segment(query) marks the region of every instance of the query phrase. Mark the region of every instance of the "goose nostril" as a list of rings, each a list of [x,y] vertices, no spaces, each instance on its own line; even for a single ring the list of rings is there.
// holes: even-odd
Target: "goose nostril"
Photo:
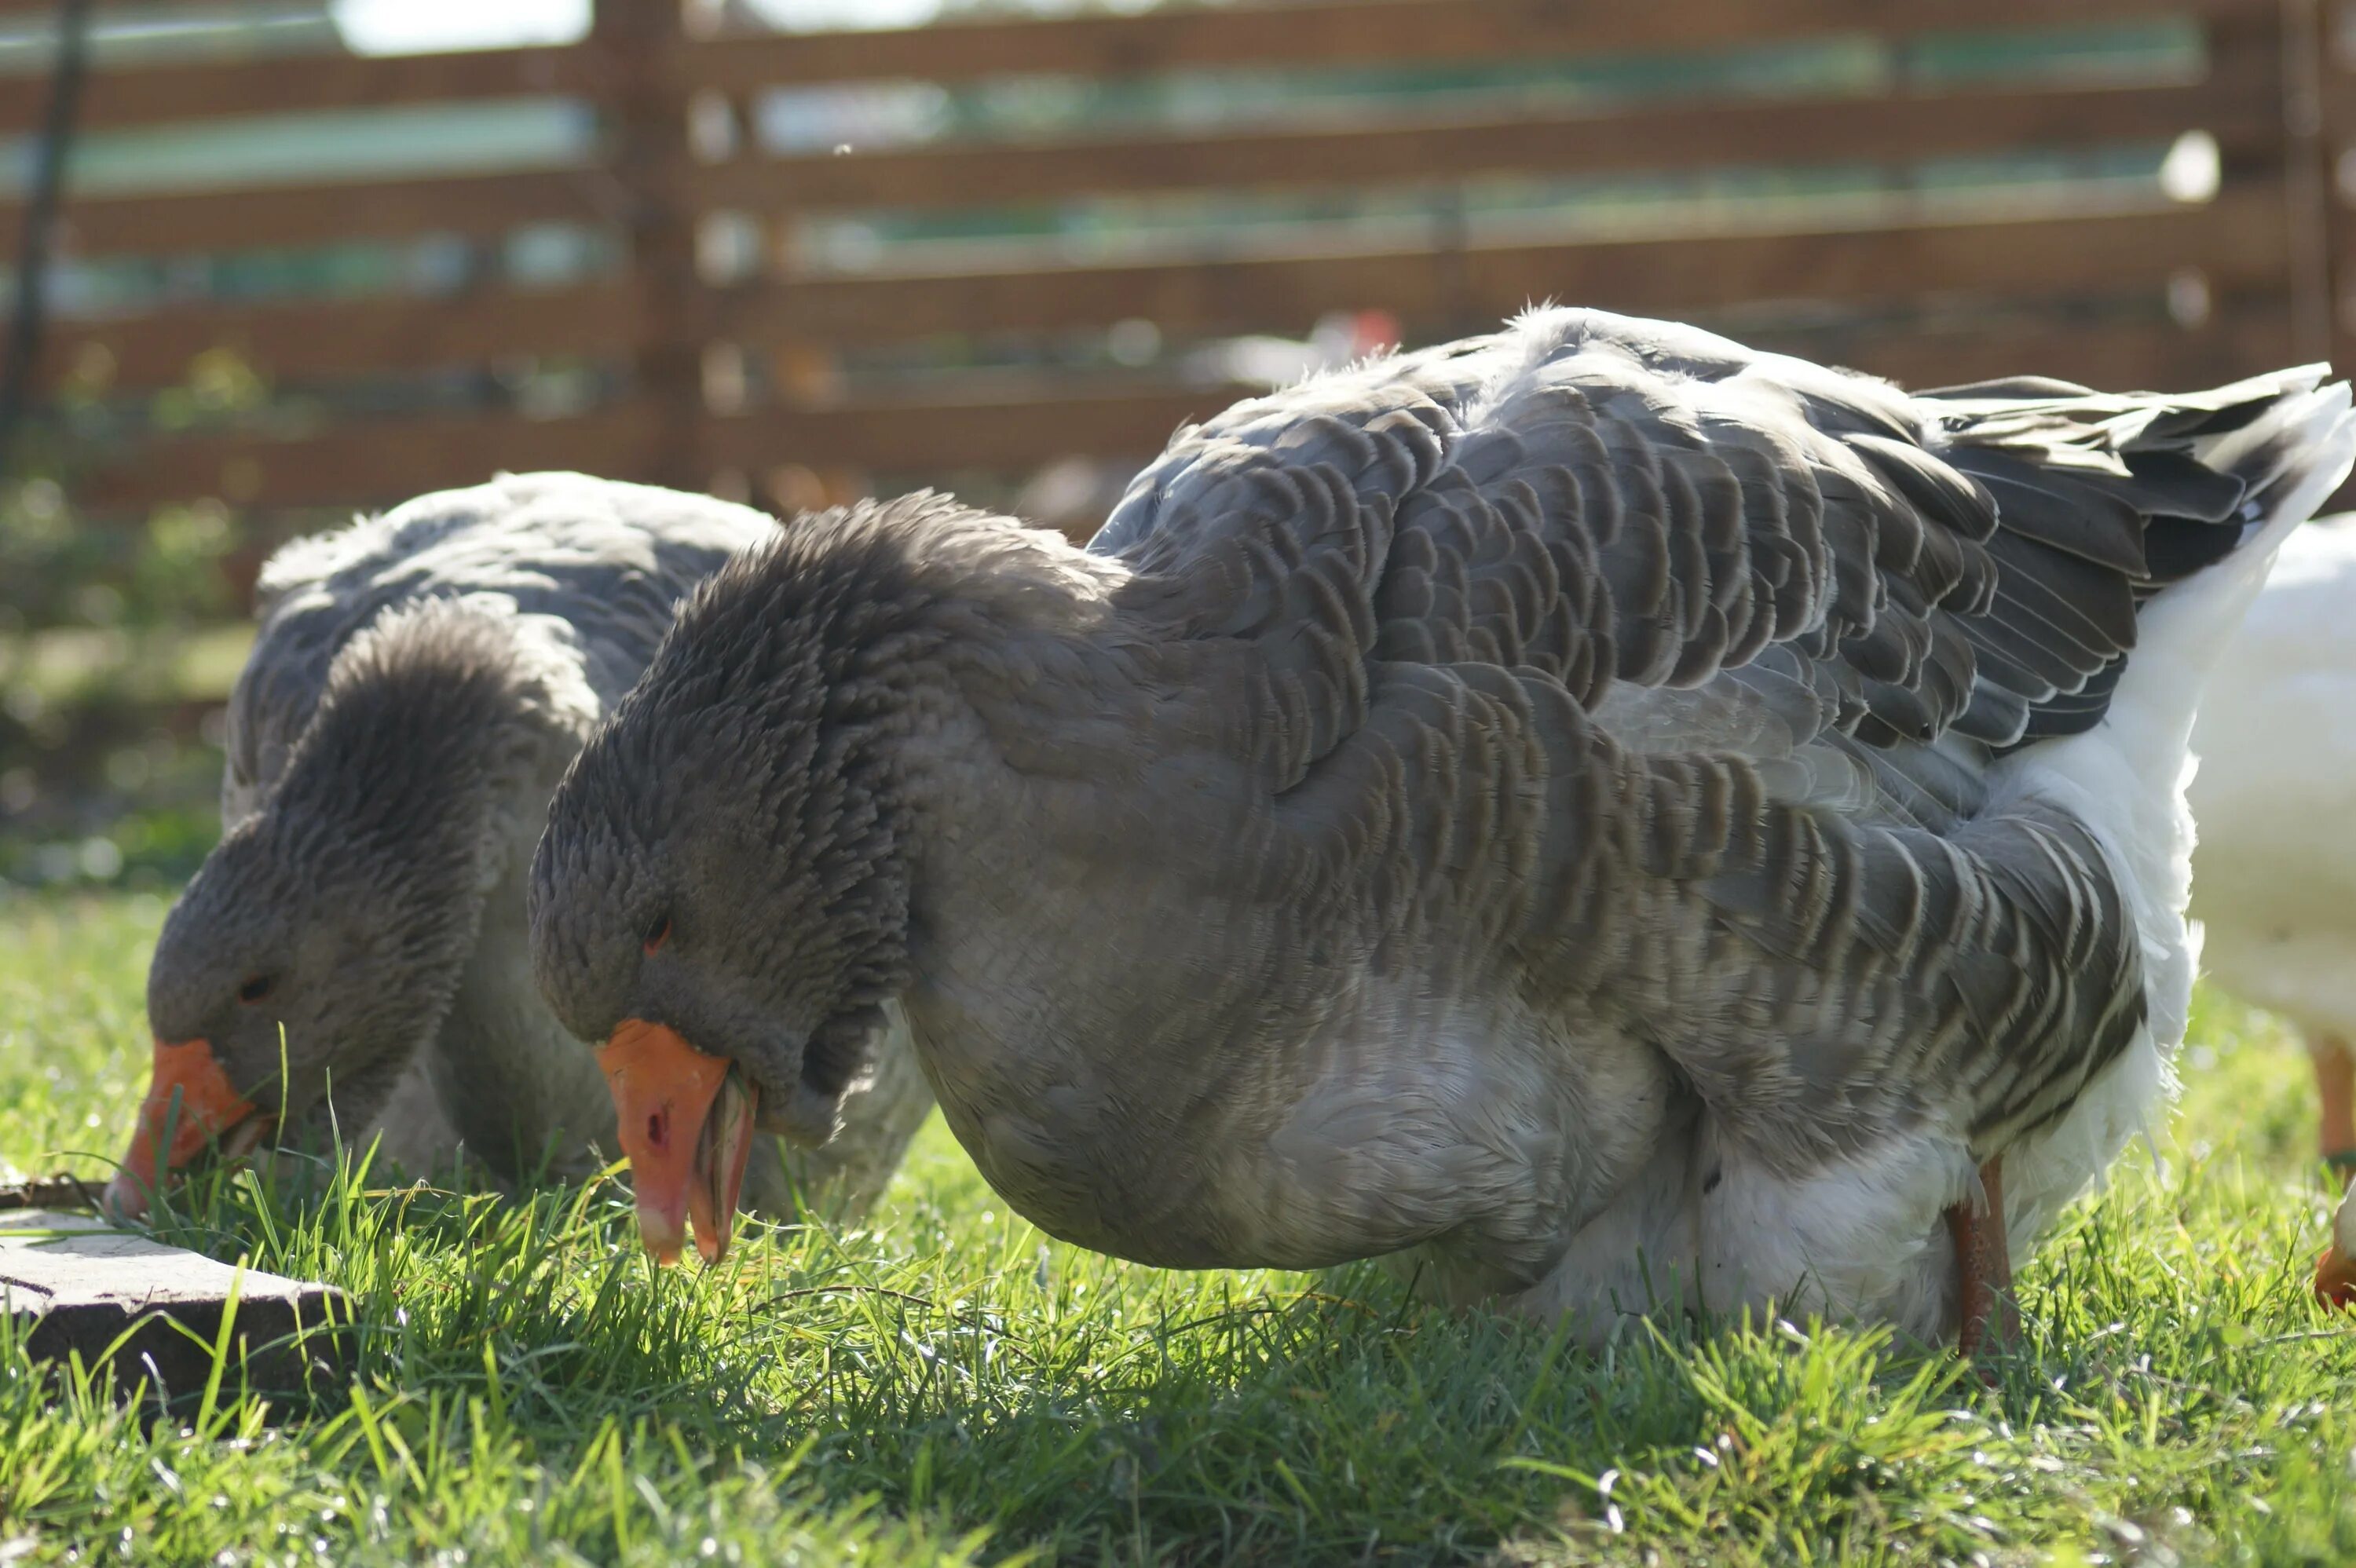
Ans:
[[[667,1115],[663,1113],[658,1112],[649,1115],[648,1118],[647,1134],[648,1143],[659,1149],[667,1143]]]

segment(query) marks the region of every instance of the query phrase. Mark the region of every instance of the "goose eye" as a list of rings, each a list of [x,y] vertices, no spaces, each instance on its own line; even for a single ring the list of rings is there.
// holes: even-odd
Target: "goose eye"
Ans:
[[[239,987],[238,995],[241,1002],[248,1004],[257,1003],[266,997],[274,987],[274,977],[265,975],[257,975],[247,977]]]
[[[670,917],[666,913],[654,920],[645,931],[642,940],[643,950],[650,955],[659,949],[669,937],[671,926]]]

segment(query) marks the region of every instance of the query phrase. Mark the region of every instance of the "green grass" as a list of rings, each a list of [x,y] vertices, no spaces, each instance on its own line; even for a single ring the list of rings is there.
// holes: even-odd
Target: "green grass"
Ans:
[[[523,1203],[340,1178],[262,1189],[251,1175],[199,1186],[173,1237],[218,1256],[339,1284],[358,1306],[344,1375],[267,1406],[230,1378],[210,1412],[122,1410],[87,1387],[47,1388],[11,1343],[0,1343],[0,1562],[901,1563],[966,1560],[1145,1563],[1499,1560],[1515,1563],[2336,1563],[2356,1561],[2356,1328],[2311,1307],[2304,1284],[2327,1211],[2308,1161],[2305,1063],[2271,1022],[2211,999],[2197,1022],[2186,1104],[2158,1168],[2137,1152],[2044,1249],[2022,1280],[2029,1336],[1989,1386],[1875,1334],[1803,1324],[1629,1332],[1600,1358],[1565,1349],[1544,1329],[1424,1309],[1371,1267],[1323,1275],[1156,1273],[1049,1244],[991,1195],[936,1125],[870,1230],[751,1234],[721,1272],[649,1270],[615,1186],[549,1191]],[[0,914],[0,1151],[24,1170],[105,1168],[144,1075],[143,972],[159,901],[23,900]]]

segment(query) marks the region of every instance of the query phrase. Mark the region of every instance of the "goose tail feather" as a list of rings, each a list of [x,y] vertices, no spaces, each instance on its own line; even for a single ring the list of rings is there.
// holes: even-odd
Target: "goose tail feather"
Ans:
[[[2133,1046],[2082,1094],[2070,1115],[2008,1156],[2008,1172],[2019,1168],[2013,1230],[2031,1236],[2132,1136],[2148,1132],[2151,1110],[2174,1093],[2172,1058],[2184,1035],[2200,946],[2199,928],[2186,924],[2195,827],[2184,795],[2195,765],[2190,748],[2194,716],[2209,677],[2263,584],[2284,539],[2327,501],[2356,464],[2356,420],[2346,383],[2324,385],[2320,369],[2286,372],[2249,416],[2194,434],[2184,449],[2203,472],[2239,482],[2242,499],[2206,530],[2229,548],[2171,581],[2154,581],[2137,616],[2137,640],[2101,721],[2082,732],[2030,741],[2008,753],[1991,782],[1993,795],[2062,796],[2101,837],[2118,869],[2138,929],[2147,1020]]]

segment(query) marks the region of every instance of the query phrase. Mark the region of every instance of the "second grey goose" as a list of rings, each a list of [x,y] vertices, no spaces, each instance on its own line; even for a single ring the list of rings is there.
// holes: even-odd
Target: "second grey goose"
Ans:
[[[590,729],[637,677],[687,591],[731,555],[776,532],[761,513],[704,497],[563,474],[533,474],[420,497],[386,514],[284,548],[266,565],[259,587],[261,630],[230,701],[221,839],[166,920],[148,976],[155,1072],[112,1200],[120,1211],[141,1212],[156,1181],[216,1139],[240,1149],[270,1138],[380,1129],[389,1152],[416,1172],[463,1148],[510,1182],[553,1156],[555,1171],[578,1173],[615,1147],[611,1100],[594,1063],[571,1044],[533,990],[525,940],[523,878],[555,783]],[[802,1179],[847,1187],[855,1204],[881,1189],[931,1103],[902,1036],[892,1036],[876,1069],[845,1102],[843,1139],[800,1162]],[[787,1208],[786,1172],[767,1158],[755,1171],[754,1199],[775,1212]]]
[[[1976,1340],[2002,1311],[2009,1261],[2157,1111],[2187,1010],[2185,740],[2204,677],[2278,544],[2350,468],[2349,392],[2309,368],[2191,396],[2108,395],[2035,379],[1919,395],[1670,324],[1568,309],[1534,312],[1500,333],[1326,375],[1180,432],[1087,550],[937,497],[852,507],[745,553],[697,592],[640,682],[585,748],[553,801],[532,884],[534,961],[555,1013],[605,1051],[634,1161],[714,1194],[752,1120],[820,1115],[885,1004],[901,1002],[950,1126],[1007,1200],[1058,1237],[1155,1264],[1312,1267],[1386,1255],[1448,1300],[1495,1299],[1604,1335],[1622,1312],[1784,1302]]]

